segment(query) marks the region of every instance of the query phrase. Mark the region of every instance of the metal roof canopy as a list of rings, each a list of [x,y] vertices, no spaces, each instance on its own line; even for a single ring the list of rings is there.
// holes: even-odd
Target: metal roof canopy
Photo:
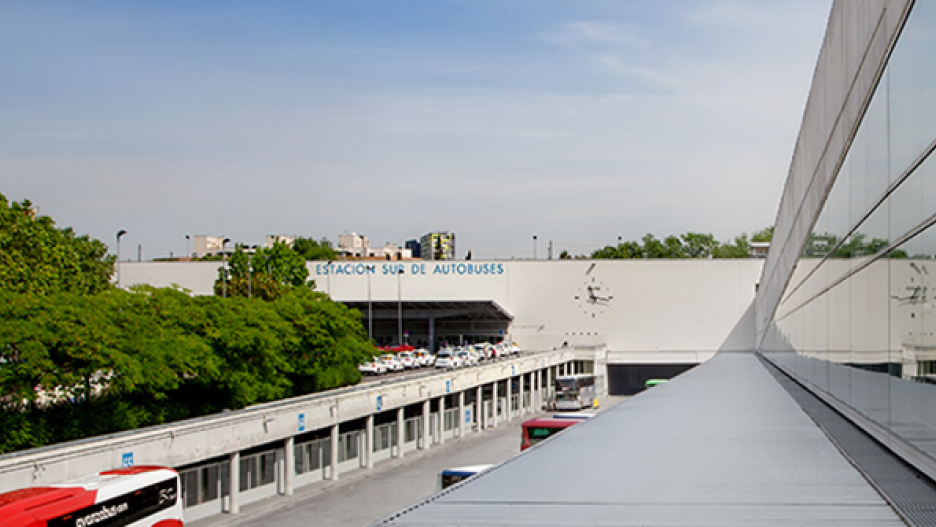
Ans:
[[[382,301],[341,301],[347,306],[358,310],[366,317],[369,305],[373,313],[375,319],[396,319],[398,315],[398,309],[402,303],[403,319],[426,319],[433,318],[437,320],[448,319],[477,320],[484,320],[508,322],[512,321],[514,317],[494,300],[442,301],[421,300],[417,301],[410,300],[392,301],[380,300]]]
[[[561,525],[565,526],[710,525],[735,526],[766,525],[904,525],[897,515],[771,375],[753,353],[723,353],[696,368],[573,427],[477,476],[430,497],[376,524],[402,526]]]

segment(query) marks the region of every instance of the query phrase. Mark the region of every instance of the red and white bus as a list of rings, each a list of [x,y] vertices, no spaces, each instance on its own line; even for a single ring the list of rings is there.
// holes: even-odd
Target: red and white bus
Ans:
[[[135,466],[102,472],[91,477],[59,485],[25,488],[0,494],[0,527],[106,527],[121,526],[142,527],[146,526],[179,527],[183,526],[183,507],[178,473],[170,468],[158,466]]]
[[[550,418],[533,418],[522,423],[522,434],[521,451],[525,450],[538,443],[582,421],[584,419]]]

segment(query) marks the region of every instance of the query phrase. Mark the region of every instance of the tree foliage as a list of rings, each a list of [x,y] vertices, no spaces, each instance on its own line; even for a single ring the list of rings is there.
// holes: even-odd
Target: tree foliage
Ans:
[[[356,383],[361,379],[356,365],[374,352],[360,323],[360,314],[307,288],[292,288],[272,302],[243,298],[196,297],[168,288],[136,287],[129,291],[115,289],[95,295],[64,293],[40,295],[0,291],[0,389],[6,395],[0,408],[0,453],[203,415]]]
[[[30,202],[10,204],[0,195],[0,454],[39,446],[189,418],[360,382],[357,365],[375,352],[361,324],[361,315],[311,289],[304,257],[283,243],[249,255],[239,248],[218,276],[229,297],[215,296],[194,297],[177,289],[139,286],[124,291],[109,283],[114,263],[102,242],[77,236],[69,229],[56,229],[50,217],[35,218]]]
[[[88,294],[99,293],[111,287],[110,282],[116,258],[107,255],[107,246],[101,242],[85,236],[77,236],[71,228],[58,229],[50,217],[37,215],[31,202],[27,200],[11,203],[0,193],[0,288],[11,291],[47,294],[61,291]]]
[[[219,270],[214,286],[215,294],[219,296],[257,297],[267,300],[273,300],[279,298],[288,290],[295,287],[311,287],[314,283],[308,281],[309,273],[305,259],[283,242],[278,242],[271,247],[258,249],[251,254],[241,245]]]
[[[607,246],[592,252],[591,258],[637,259],[641,258],[658,259],[713,258],[748,258],[750,254],[750,244],[746,235],[736,237],[734,242],[719,243],[712,234],[689,232],[678,236],[671,235],[661,240],[650,233],[646,234],[640,241],[624,241],[615,246]]]
[[[331,242],[324,238],[318,241],[312,238],[299,237],[295,239],[291,248],[305,260],[336,260],[338,256]]]

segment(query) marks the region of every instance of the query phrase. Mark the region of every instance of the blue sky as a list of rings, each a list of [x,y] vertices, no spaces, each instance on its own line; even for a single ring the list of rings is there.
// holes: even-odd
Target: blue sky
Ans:
[[[537,234],[540,258],[551,239],[555,249],[581,255],[622,238],[709,231],[722,241],[773,223],[830,7],[829,1],[620,1],[498,1],[184,2],[166,1],[0,2],[0,192],[11,200],[29,199],[58,223],[111,244],[118,229],[126,229],[124,252],[141,245],[144,259],[185,253],[187,234],[221,235],[252,246],[269,233],[335,239],[342,232],[365,233],[374,245],[403,242],[435,229],[456,232],[459,258],[471,249],[474,259],[532,257],[532,235]]]

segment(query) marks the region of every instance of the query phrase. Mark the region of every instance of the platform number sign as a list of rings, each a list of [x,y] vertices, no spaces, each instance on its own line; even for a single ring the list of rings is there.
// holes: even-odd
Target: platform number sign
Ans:
[[[377,396],[376,399],[376,410],[379,411],[382,409],[382,396]]]
[[[298,413],[298,431],[301,432],[305,431],[305,417],[304,413],[300,413],[299,415]]]
[[[446,393],[450,393],[450,380],[446,380]]]
[[[121,463],[122,467],[132,467],[134,464],[133,453],[122,453],[122,459]]]

